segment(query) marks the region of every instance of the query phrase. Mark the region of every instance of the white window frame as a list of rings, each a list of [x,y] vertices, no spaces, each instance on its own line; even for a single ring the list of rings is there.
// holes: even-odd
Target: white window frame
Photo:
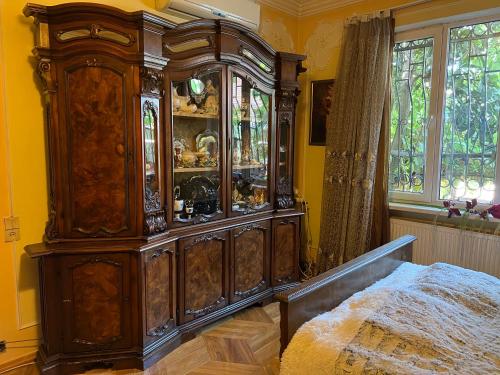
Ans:
[[[429,204],[442,207],[443,201],[439,196],[441,157],[441,134],[443,126],[445,103],[445,87],[447,78],[446,73],[449,44],[449,29],[476,23],[500,20],[500,12],[496,14],[484,17],[469,18],[458,21],[439,24],[397,32],[395,36],[395,43],[432,37],[434,41],[433,52],[433,61],[431,81],[431,93],[426,145],[424,181],[424,189],[423,193],[402,192],[394,191],[389,192],[389,198],[391,202],[423,204]],[[500,203],[500,140],[497,144],[496,179],[496,188],[493,203]],[[466,202],[458,202],[461,207]],[[500,120],[499,122],[499,135],[500,133]]]

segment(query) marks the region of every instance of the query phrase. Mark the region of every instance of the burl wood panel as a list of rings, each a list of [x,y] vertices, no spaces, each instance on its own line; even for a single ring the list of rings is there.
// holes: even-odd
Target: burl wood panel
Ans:
[[[263,229],[252,229],[235,236],[234,241],[234,272],[235,278],[234,285],[235,293],[242,292],[246,292],[258,286],[264,279],[264,255],[266,243],[265,242],[265,234]]]
[[[115,341],[121,337],[123,282],[122,265],[113,261],[96,259],[76,266],[72,269],[73,295],[73,342],[88,344],[102,344]]]
[[[208,240],[203,240],[185,249],[185,311],[189,310],[197,315],[202,314],[201,310],[209,308],[217,304],[220,298],[224,296],[223,281],[224,255],[224,241],[219,239],[212,239]]]
[[[147,334],[155,336],[160,335],[164,326],[167,325],[172,316],[172,303],[171,299],[172,287],[172,262],[173,254],[167,250],[163,249],[159,249],[153,251],[148,254],[145,264],[146,305],[146,324]]]
[[[273,280],[274,284],[281,284],[293,281],[296,277],[297,262],[298,242],[298,219],[288,219],[284,220],[275,220],[273,223],[273,241],[274,245],[273,254]]]
[[[68,142],[70,167],[70,176],[73,229],[88,234],[104,233],[109,234],[117,233],[128,229],[129,210],[128,205],[127,146],[127,132],[124,78],[122,74],[107,67],[90,67],[77,68],[66,73],[67,85],[69,138]]]

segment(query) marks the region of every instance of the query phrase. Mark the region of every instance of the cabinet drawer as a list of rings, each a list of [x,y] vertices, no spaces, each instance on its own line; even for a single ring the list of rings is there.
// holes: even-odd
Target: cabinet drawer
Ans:
[[[300,239],[300,217],[296,216],[287,218],[274,219],[272,223],[272,232],[273,237],[272,242],[272,282],[273,286],[282,285],[299,280],[299,271],[298,267],[299,263]]]
[[[179,320],[181,324],[205,315],[227,305],[228,287],[228,231],[210,233],[179,240]]]
[[[264,221],[238,227],[231,231],[231,302],[235,302],[264,290],[268,287],[269,283],[270,247],[270,221]]]

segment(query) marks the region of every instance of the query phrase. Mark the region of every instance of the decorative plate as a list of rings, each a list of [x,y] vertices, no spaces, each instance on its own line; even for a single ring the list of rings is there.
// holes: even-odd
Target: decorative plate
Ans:
[[[211,155],[218,154],[218,132],[210,130],[205,130],[205,131],[197,135],[196,140],[196,146],[198,152],[207,152]]]

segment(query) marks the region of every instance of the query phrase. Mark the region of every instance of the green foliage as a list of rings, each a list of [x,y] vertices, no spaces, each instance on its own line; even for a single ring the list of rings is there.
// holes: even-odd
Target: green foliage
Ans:
[[[500,116],[500,21],[459,27],[451,29],[447,60],[444,99],[444,113],[441,136],[441,161],[440,198],[453,200],[476,198],[487,201],[492,199],[495,187],[497,148]],[[390,174],[390,189],[394,191],[422,193],[424,188],[425,159],[427,134],[426,129],[429,113],[433,48],[433,38],[428,38],[413,41],[398,43],[394,48],[393,69],[393,93],[390,136],[391,141]]]

